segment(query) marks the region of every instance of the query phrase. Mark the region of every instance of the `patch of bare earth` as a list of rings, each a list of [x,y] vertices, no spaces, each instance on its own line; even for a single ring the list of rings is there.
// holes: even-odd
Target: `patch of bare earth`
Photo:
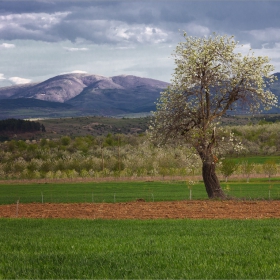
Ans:
[[[143,202],[111,203],[86,203],[60,204],[46,203],[42,204],[38,203],[24,204],[0,205],[0,217],[15,218],[68,218],[91,219],[252,219],[275,218],[280,218],[280,201],[231,201],[233,200],[217,201],[206,200],[204,201],[185,201],[163,202]]]

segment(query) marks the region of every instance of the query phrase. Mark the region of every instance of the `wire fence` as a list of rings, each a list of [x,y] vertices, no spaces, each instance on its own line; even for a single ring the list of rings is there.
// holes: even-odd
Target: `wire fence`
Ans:
[[[196,183],[190,189],[184,181],[179,182],[161,183],[157,184],[153,182],[140,183],[129,185],[130,184],[123,185],[120,183],[114,187],[114,183],[107,185],[101,184],[92,185],[88,184],[84,185],[75,184],[63,185],[48,184],[46,185],[8,186],[4,188],[0,185],[0,204],[13,204],[18,201],[21,203],[115,203],[137,201],[153,202],[162,201],[189,200],[200,200],[207,199],[207,194],[204,186],[202,182]],[[270,182],[250,182],[252,183],[230,181],[232,182],[224,182],[220,185],[227,196],[233,198],[250,200],[254,199],[269,200],[280,200],[280,181]]]

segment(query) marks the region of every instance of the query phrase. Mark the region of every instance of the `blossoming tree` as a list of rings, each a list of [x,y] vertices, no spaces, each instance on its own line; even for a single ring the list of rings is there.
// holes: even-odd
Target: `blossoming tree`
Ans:
[[[263,106],[266,110],[277,104],[277,99],[271,91],[265,89],[266,83],[273,82],[274,78],[270,73],[274,68],[267,57],[256,57],[250,52],[244,56],[236,51],[238,43],[233,36],[222,36],[215,34],[201,38],[191,37],[184,33],[184,41],[179,43],[174,54],[176,67],[171,84],[162,94],[157,104],[157,109],[154,113],[154,120],[150,127],[151,135],[159,141],[174,140],[179,138],[191,144],[202,160],[202,174],[207,193],[209,198],[226,198],[215,172],[216,160],[215,151],[219,142],[217,125],[219,118],[229,111],[238,108],[247,109],[251,111],[258,110]]]

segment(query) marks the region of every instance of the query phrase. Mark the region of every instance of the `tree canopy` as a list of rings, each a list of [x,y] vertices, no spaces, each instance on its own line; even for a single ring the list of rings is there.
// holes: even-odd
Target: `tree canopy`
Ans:
[[[20,132],[24,133],[25,132],[32,132],[39,131],[46,132],[45,127],[44,125],[37,122],[27,120],[17,119],[7,119],[5,120],[0,120],[0,133],[5,132],[12,132],[16,133]]]
[[[208,37],[199,38],[188,36],[184,32],[184,41],[177,45],[174,55],[176,67],[171,84],[162,94],[157,104],[157,110],[154,114],[154,121],[150,127],[151,135],[161,142],[171,139],[182,139],[191,144],[199,155],[203,163],[202,174],[209,198],[225,197],[215,172],[216,158],[214,151],[218,144],[217,129],[217,123],[220,117],[224,115],[230,110],[241,109],[251,111],[260,110],[262,105],[266,110],[277,104],[277,98],[270,90],[266,89],[266,84],[275,80],[271,73],[275,68],[269,63],[269,57],[256,56],[251,51],[246,55],[237,52],[238,43],[233,36],[222,36],[215,34]]]

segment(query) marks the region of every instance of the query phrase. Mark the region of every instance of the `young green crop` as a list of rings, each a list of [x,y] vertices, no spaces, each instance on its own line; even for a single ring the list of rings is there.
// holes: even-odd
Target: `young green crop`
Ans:
[[[186,181],[174,182],[117,182],[95,183],[64,183],[34,184],[10,184],[0,185],[0,204],[13,204],[18,200],[22,203],[63,203],[84,202],[93,203],[110,202],[108,203],[134,201],[141,198],[148,202],[159,201],[169,201],[190,199],[190,192]],[[245,180],[241,181],[234,181],[222,182],[222,187],[229,196],[247,199],[280,199],[280,183],[277,178],[272,178],[271,182],[266,179],[251,179],[250,183],[246,183]],[[202,182],[197,182],[192,187],[192,199],[208,199]]]
[[[258,220],[154,220],[147,221],[73,220],[62,220],[0,219],[0,279],[90,279],[189,279],[271,279],[278,278],[280,273],[280,219]]]
[[[0,204],[9,204],[14,203],[18,200],[22,203],[41,202],[45,203],[49,202],[54,203],[93,202],[91,203],[110,202],[119,202],[134,201],[137,199],[141,198],[147,201],[157,201],[180,200],[189,198],[189,191],[184,181],[179,182],[119,182],[93,183],[62,183],[58,184],[54,183],[44,184],[14,184],[0,185]],[[194,192],[193,199],[205,199],[206,196],[201,183],[194,187]]]

